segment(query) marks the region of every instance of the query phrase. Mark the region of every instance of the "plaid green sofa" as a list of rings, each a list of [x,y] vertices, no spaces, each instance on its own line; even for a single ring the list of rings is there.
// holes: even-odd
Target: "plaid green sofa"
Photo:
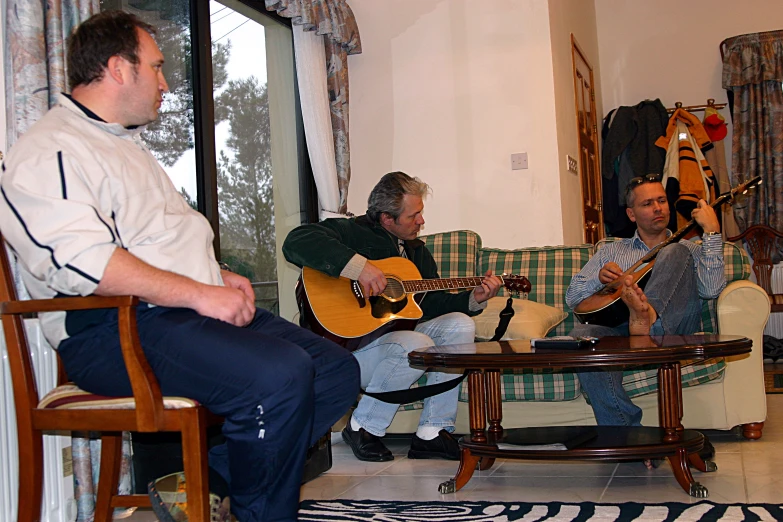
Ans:
[[[565,303],[565,293],[573,276],[578,273],[594,252],[594,245],[560,246],[508,250],[484,247],[478,234],[467,229],[430,235],[422,237],[438,263],[441,277],[448,278],[483,274],[489,269],[501,273],[526,275],[533,287],[528,299],[564,310],[568,315],[549,335],[566,335],[576,323],[573,314]],[[503,374],[501,390],[505,409],[515,403],[548,403],[582,401],[591,417],[591,411],[582,396],[576,374],[566,369],[556,370],[508,370]],[[624,385],[630,396],[648,401],[656,398],[657,384],[657,367],[639,367],[626,370],[624,378]],[[709,382],[722,380],[726,369],[726,361],[721,359],[683,365],[682,381],[685,395],[687,389]],[[749,258],[741,247],[727,241],[724,245],[725,271],[730,288],[755,284],[746,281],[750,274]],[[703,301],[702,328],[705,332],[718,333],[717,303],[718,299]],[[401,406],[398,417],[405,412],[412,413],[421,408],[421,403]],[[467,402],[467,385],[463,382],[460,394],[461,403]],[[757,335],[759,340],[761,333],[755,330],[744,335],[752,338],[750,334]],[[395,432],[396,419],[389,431]],[[763,312],[763,303],[759,303],[760,311],[756,315]],[[763,390],[763,369],[760,375]],[[504,295],[506,291],[502,289],[499,295]]]

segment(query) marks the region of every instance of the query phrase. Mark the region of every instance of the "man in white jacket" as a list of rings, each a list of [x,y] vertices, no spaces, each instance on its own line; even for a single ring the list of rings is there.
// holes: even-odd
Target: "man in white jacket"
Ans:
[[[19,259],[23,281],[33,298],[81,295],[137,295],[142,302],[137,311],[138,329],[143,349],[165,395],[191,397],[226,419],[223,431],[228,441],[210,452],[210,465],[229,483],[232,510],[240,521],[295,520],[306,449],[348,410],[358,394],[358,366],[349,351],[254,306],[254,293],[247,279],[219,268],[212,249],[213,233],[208,221],[184,201],[141,139],[142,127],[156,119],[167,86],[162,70],[164,58],[152,37],[155,29],[127,12],[104,12],[83,23],[69,40],[68,70],[72,93],[60,97],[58,104],[19,140],[5,162],[0,183],[0,228]],[[116,397],[132,394],[119,347],[116,310],[43,314],[41,320],[45,335],[59,353],[71,380],[90,392]]]

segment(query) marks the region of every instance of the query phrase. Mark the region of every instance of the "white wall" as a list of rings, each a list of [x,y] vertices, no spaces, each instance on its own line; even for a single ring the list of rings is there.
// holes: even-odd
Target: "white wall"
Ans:
[[[677,100],[686,105],[705,104],[708,98],[714,98],[718,104],[727,102],[726,92],[721,85],[722,65],[719,46],[724,39],[741,34],[781,29],[783,25],[783,2],[766,0],[692,0],[688,2],[677,0],[658,0],[654,2],[633,0],[595,0],[602,80],[602,95],[604,112],[622,105],[633,105],[647,98],[660,98],[666,107],[673,107]],[[729,134],[725,141],[730,167],[731,129],[729,124]],[[727,106],[721,113],[730,124],[729,110]]]
[[[350,126],[352,179],[349,191],[349,210],[357,214],[365,212],[368,193],[383,173],[398,169],[420,177],[435,189],[425,209],[426,233],[465,228],[479,232],[486,246],[512,247],[563,243],[563,233],[552,61],[547,2],[540,0],[493,0],[477,3],[466,0],[350,0],[362,37],[363,54],[349,57],[351,98]],[[511,171],[510,155],[515,152],[528,152],[529,170]]]
[[[563,234],[563,244],[580,244],[584,242],[584,234],[583,199],[579,175],[567,171],[566,154],[580,161],[576,116],[571,35],[572,33],[593,69],[598,119],[602,113],[600,96],[601,82],[595,9],[593,1],[577,0],[549,0],[549,15],[555,95],[555,118],[557,123],[558,169],[561,190],[560,197],[562,212]]]

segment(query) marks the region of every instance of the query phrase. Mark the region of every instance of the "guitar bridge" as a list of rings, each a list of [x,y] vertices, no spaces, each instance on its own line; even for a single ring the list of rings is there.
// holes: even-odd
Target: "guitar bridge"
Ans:
[[[361,285],[357,280],[351,280],[351,286],[352,292],[358,303],[360,308],[364,308],[366,306],[366,302]]]

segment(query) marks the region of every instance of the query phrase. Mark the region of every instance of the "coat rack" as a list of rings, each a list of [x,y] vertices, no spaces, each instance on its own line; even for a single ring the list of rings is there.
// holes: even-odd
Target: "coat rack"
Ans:
[[[707,108],[723,109],[728,104],[724,103],[716,104],[714,98],[709,98],[706,105],[699,105],[687,106],[683,107],[682,102],[676,102],[674,108],[667,108],[667,113],[672,113],[677,110],[681,108],[689,112],[694,112],[703,111]]]

